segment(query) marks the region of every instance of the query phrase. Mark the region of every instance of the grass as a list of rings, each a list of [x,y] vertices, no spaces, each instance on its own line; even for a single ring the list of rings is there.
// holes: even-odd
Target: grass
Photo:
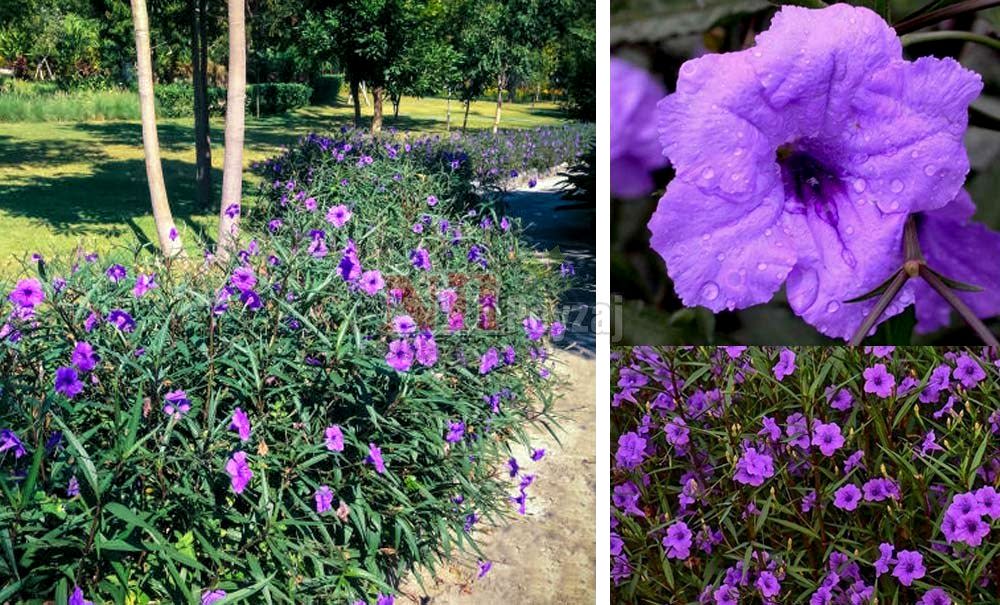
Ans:
[[[18,94],[0,94],[0,122],[80,121],[85,120],[138,120],[140,116],[137,95],[128,91],[118,90],[82,91],[55,91],[49,94],[22,95]]]
[[[139,121],[116,121],[0,123],[0,253],[0,273],[10,276],[18,271],[20,261],[36,251],[48,256],[84,249],[105,252],[121,246],[155,242],[144,163]],[[200,254],[202,243],[214,237],[215,215],[197,207],[193,198],[195,173],[192,118],[158,119],[163,167],[175,222],[190,253]],[[310,106],[287,114],[257,119],[248,117],[244,154],[245,166],[269,157],[305,133],[330,131],[351,123],[351,106]],[[403,98],[398,119],[388,116],[384,127],[418,132],[445,132],[445,100]],[[533,109],[527,104],[504,104],[503,127],[532,127],[558,123],[563,117],[554,103],[540,103]],[[216,204],[222,179],[223,120],[212,120],[212,154]],[[489,128],[492,124],[493,103],[473,102],[469,117],[469,129]],[[462,105],[452,102],[452,125],[461,125]],[[254,184],[248,181],[244,191],[252,191]],[[370,109],[363,106],[363,116],[370,117]]]

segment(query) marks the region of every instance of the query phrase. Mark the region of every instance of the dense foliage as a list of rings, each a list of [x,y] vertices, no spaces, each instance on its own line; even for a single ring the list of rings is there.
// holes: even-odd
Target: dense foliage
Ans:
[[[276,115],[307,105],[314,91],[310,86],[298,83],[265,83],[246,85],[246,109],[249,115]],[[180,117],[193,115],[193,88],[191,84],[175,83],[155,87],[155,93],[159,114],[165,117]],[[206,90],[209,115],[224,117],[227,97],[226,88],[210,87]]]
[[[1000,448],[996,445],[1000,427],[1000,359],[996,350],[886,347],[777,349],[736,347],[702,348],[638,348],[617,350],[613,368],[611,572],[619,602],[728,604],[749,603],[913,603],[928,605],[994,603],[1000,584],[1000,544],[988,538],[1000,518]]]
[[[519,222],[500,215],[490,187],[472,188],[473,175],[573,160],[574,141],[593,132],[555,129],[501,136],[490,146],[479,139],[370,139],[351,131],[334,138],[314,136],[259,168],[267,178],[254,205],[226,209],[244,214],[244,248],[225,266],[192,271],[138,254],[130,259],[89,256],[27,264],[25,277],[7,289],[0,355],[0,578],[0,602],[84,597],[99,602],[237,602],[391,602],[396,584],[413,566],[430,566],[457,549],[476,553],[474,528],[523,509],[541,451],[528,460],[509,460],[509,443],[527,441],[526,428],[548,422],[554,385],[546,343],[563,335],[555,302],[573,268],[538,254],[521,239]]]

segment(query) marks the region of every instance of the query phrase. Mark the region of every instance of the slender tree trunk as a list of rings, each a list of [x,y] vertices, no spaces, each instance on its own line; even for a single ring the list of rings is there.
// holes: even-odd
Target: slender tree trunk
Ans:
[[[450,133],[451,117],[451,91],[449,90],[447,95],[446,110],[446,131]]]
[[[162,253],[169,258],[181,254],[183,250],[180,239],[177,235],[168,200],[161,164],[155,113],[155,102],[152,73],[149,26],[145,0],[131,0],[137,56],[137,72],[146,172],[158,241]]]
[[[359,94],[359,84],[357,80],[352,78],[350,82],[350,89],[354,110],[354,127],[359,129],[361,118],[361,114]]]
[[[498,132],[501,118],[501,113],[503,102],[503,93],[502,80],[498,79],[498,89],[497,102],[496,104],[494,121],[492,131],[495,135]]]
[[[246,91],[246,44],[244,10],[244,0],[228,0],[229,54],[225,132],[224,166],[217,257],[220,261],[224,261],[236,250],[238,242],[242,187],[242,172]]]
[[[207,96],[207,47],[206,0],[191,0],[192,19],[191,36],[192,75],[194,96],[194,116],[196,159],[196,197],[199,204],[204,210],[212,207],[212,174],[209,111]]]
[[[540,84],[537,84],[535,94],[532,101],[531,108],[534,109],[537,102],[538,102],[540,94],[541,88]]]
[[[360,84],[361,93],[366,107],[371,107],[372,105],[368,95],[367,84],[363,81],[361,81]]]
[[[468,118],[471,104],[471,99],[465,100],[465,108],[462,129],[463,134],[466,131]]]
[[[373,114],[371,126],[371,131],[374,136],[381,132],[383,121],[383,102],[384,90],[382,86],[376,86],[372,88],[373,100]]]
[[[400,103],[402,99],[398,97],[393,99],[393,114],[394,121],[398,119]]]

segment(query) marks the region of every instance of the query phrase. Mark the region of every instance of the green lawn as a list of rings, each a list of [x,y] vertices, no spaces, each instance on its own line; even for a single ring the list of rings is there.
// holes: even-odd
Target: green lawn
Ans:
[[[132,245],[136,236],[144,243],[155,237],[144,168],[140,123],[136,121],[78,122],[0,123],[0,253],[0,273],[11,274],[19,265],[18,260],[37,251],[48,256],[77,249],[106,251],[117,246]],[[198,237],[214,237],[214,214],[199,211],[194,204],[194,157],[192,120],[186,119],[159,119],[159,133],[168,193],[178,229],[192,253],[199,253]],[[244,157],[246,165],[274,155],[282,147],[308,132],[328,132],[350,123],[354,111],[348,106],[304,108],[283,116],[247,120]],[[387,116],[385,126],[408,131],[445,132],[445,101],[440,99],[403,99],[398,120]],[[557,123],[563,118],[555,104],[540,103],[533,109],[527,104],[505,104],[502,119],[503,127],[530,127]],[[223,121],[212,120],[214,179],[217,199],[221,180]],[[469,129],[486,128],[492,125],[493,103],[473,103],[469,117]],[[452,102],[452,124],[462,125],[462,105]],[[370,109],[363,107],[364,116],[370,116]]]

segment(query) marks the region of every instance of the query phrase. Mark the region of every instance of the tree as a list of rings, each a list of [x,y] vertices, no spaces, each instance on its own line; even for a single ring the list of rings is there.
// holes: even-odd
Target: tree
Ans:
[[[158,240],[161,251],[168,258],[183,254],[183,249],[180,239],[176,231],[167,196],[162,170],[156,121],[149,28],[149,23],[145,0],[131,0],[137,57],[137,73],[145,162],[147,177]]]
[[[246,39],[244,9],[244,0],[228,0],[229,63],[228,70],[223,181],[220,212],[217,257],[224,261],[237,248],[241,206],[246,85]]]
[[[191,22],[190,26],[194,119],[196,158],[196,197],[199,204],[203,209],[211,208],[212,188],[212,168],[209,112],[207,92],[208,46],[208,27],[207,0],[188,0]]]

